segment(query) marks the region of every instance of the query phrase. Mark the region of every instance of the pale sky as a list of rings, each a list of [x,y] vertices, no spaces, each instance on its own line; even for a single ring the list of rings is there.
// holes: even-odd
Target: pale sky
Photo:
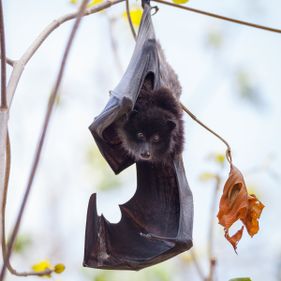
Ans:
[[[170,63],[178,74],[183,88],[182,100],[196,116],[227,139],[232,146],[234,162],[245,174],[246,182],[253,186],[266,207],[263,214],[260,233],[252,239],[245,234],[239,245],[237,257],[224,238],[222,228],[216,225],[215,252],[219,261],[217,276],[222,281],[238,276],[250,276],[254,281],[276,280],[277,263],[281,261],[281,228],[279,223],[281,215],[280,167],[281,119],[281,35],[232,24],[164,6],[159,4],[160,11],[153,17],[156,33]],[[117,70],[108,35],[109,27],[106,15],[102,14],[86,17],[81,25],[70,55],[61,89],[62,96],[61,104],[55,111],[44,148],[42,159],[21,229],[22,234],[30,235],[34,242],[23,258],[14,254],[13,261],[21,270],[46,257],[57,262],[62,261],[67,265],[67,272],[55,279],[70,281],[87,280],[97,272],[90,269],[81,272],[83,254],[84,228],[88,199],[95,190],[95,180],[99,175],[99,171],[91,171],[85,161],[87,150],[95,145],[88,128],[94,117],[100,113],[108,98],[108,92],[115,87],[122,74]],[[7,225],[11,227],[25,186],[50,91],[55,80],[63,50],[73,22],[69,22],[58,28],[46,41],[27,65],[18,87],[10,114],[10,129],[12,148],[12,169],[8,208]],[[203,172],[214,171],[217,167],[207,160],[209,153],[224,152],[225,146],[186,116],[186,148],[183,156],[188,180],[194,196],[195,213],[194,224],[194,245],[206,267],[206,248],[209,207],[213,189],[212,184],[199,182],[198,177]],[[66,1],[9,0],[4,2],[7,43],[7,55],[13,59],[21,55],[44,27],[54,19],[76,9]],[[224,1],[190,0],[190,6],[249,21],[274,27],[281,28],[281,1],[275,0],[269,2],[234,0]],[[98,191],[98,208],[109,220],[118,221],[118,206],[131,198],[135,190],[135,173],[133,168],[119,175],[123,187],[110,191]],[[117,49],[124,71],[133,51],[134,41],[128,25],[121,17],[126,4],[122,3],[109,9],[107,13],[119,18],[114,27],[114,34],[117,44]],[[257,107],[239,98],[235,74],[241,70],[245,71],[253,84],[259,91],[265,106]],[[207,43],[207,37],[210,32],[219,35],[222,41],[221,45],[217,50]],[[120,273],[119,280],[137,280],[141,273]],[[264,166],[265,160],[271,163],[261,172],[251,174],[247,172]],[[175,275],[174,280],[185,280],[186,275]],[[174,259],[163,264],[169,268],[175,263]],[[192,281],[200,280],[192,270]],[[272,170],[280,176],[276,179],[270,175]],[[226,178],[228,173],[227,167],[222,175]],[[10,281],[18,279],[10,276],[6,279]],[[114,176],[107,167],[109,175]]]

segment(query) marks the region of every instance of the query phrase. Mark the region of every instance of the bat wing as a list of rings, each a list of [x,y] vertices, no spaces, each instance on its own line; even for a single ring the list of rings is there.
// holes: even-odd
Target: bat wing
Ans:
[[[84,257],[84,266],[97,268],[137,270],[161,262],[190,248],[192,244],[193,206],[192,195],[187,182],[181,157],[169,165],[157,164],[146,162],[136,162],[137,176],[137,190],[133,197],[126,203],[120,206],[122,217],[118,223],[109,223],[103,215],[98,216],[96,206],[96,194],[92,195],[89,202],[86,226]],[[159,44],[156,42],[150,14],[151,9],[149,5],[145,5],[144,11],[135,49],[132,58],[124,75],[117,87],[111,92],[111,96],[105,108],[90,126],[90,130],[103,156],[116,174],[133,164],[134,160],[123,151],[120,142],[116,136],[115,123],[118,119],[132,110],[139,93],[147,77],[151,80],[153,89],[169,85],[169,74],[174,75],[173,71],[163,72],[163,57],[159,49]]]
[[[114,131],[116,119],[117,120],[131,111],[135,103],[144,82],[147,77],[150,77],[153,89],[159,88],[161,83],[160,66],[160,58],[158,53],[158,49],[150,14],[151,8],[149,5],[145,5],[144,11],[135,47],[132,57],[125,73],[117,86],[110,93],[110,98],[105,108],[101,114],[97,116],[89,128],[101,152],[114,172],[117,174],[135,162],[132,159],[124,154],[120,143],[115,140],[116,135]]]
[[[96,208],[96,193],[91,196],[88,209],[86,233],[86,243],[84,259],[84,266],[107,269],[117,269],[138,270],[165,260],[182,252],[189,249],[192,245],[192,229],[193,209],[192,196],[185,177],[185,174],[181,160],[176,160],[172,166],[165,166],[155,165],[148,163],[137,163],[137,189],[135,195],[126,203],[120,206],[122,216],[120,222],[116,223],[110,223],[105,219],[103,215],[98,216]]]

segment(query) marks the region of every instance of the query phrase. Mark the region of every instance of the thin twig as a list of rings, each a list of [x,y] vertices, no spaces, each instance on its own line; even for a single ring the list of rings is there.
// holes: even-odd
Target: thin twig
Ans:
[[[201,266],[199,263],[196,255],[194,249],[191,249],[190,252],[190,254],[194,263],[196,269],[198,274],[203,281],[207,280],[205,279],[205,275]]]
[[[17,217],[16,222],[13,228],[10,240],[6,252],[5,261],[9,260],[11,255],[13,246],[17,235],[22,218],[32,185],[37,169],[46,135],[54,105],[56,99],[58,95],[58,90],[61,83],[68,56],[75,36],[77,32],[80,23],[89,0],[83,0],[79,8],[79,10],[76,16],[77,17],[72,29],[68,40],[66,46],[63,56],[58,75],[53,89],[50,96],[48,105],[41,133],[35,155],[31,170],[26,189],[22,203]],[[5,276],[6,268],[6,262],[4,262],[1,273],[0,280],[3,281]]]
[[[186,106],[181,103],[181,106],[184,111],[195,121],[203,127],[214,135],[218,138],[225,144],[227,148],[226,153],[226,157],[229,163],[231,164],[232,162],[231,148],[227,141],[211,129],[202,122],[199,120],[197,118]]]
[[[13,67],[15,63],[15,61],[7,57],[6,58],[6,63],[11,66]]]
[[[1,228],[2,235],[1,239],[2,247],[2,251],[3,261],[5,261],[6,257],[6,240],[5,221],[6,208],[7,196],[8,188],[10,173],[11,161],[11,157],[10,140],[8,131],[7,129],[6,142],[6,157],[4,181],[4,187],[2,201],[1,211],[2,215],[1,220]],[[8,263],[6,260],[6,264],[8,265]]]
[[[77,11],[63,16],[51,22],[39,35],[35,40],[24,53],[19,60],[15,61],[13,70],[11,74],[7,88],[8,98],[7,96],[9,108],[11,103],[16,89],[20,78],[24,70],[25,66],[36,52],[42,44],[54,30],[58,28],[63,23],[73,19],[77,17]],[[84,12],[84,16],[87,16],[105,9],[122,2],[126,0],[107,0],[102,3],[96,6],[92,7],[88,9]]]
[[[5,37],[4,18],[3,11],[2,0],[0,0],[0,30],[1,50],[1,94],[0,109],[7,109],[7,104],[6,85],[6,56]]]
[[[126,0],[126,11],[128,19],[128,20],[132,34],[135,40],[136,40],[136,34],[132,21],[130,13],[129,0]]]
[[[3,261],[5,261],[7,267],[10,273],[17,276],[25,276],[23,277],[30,276],[40,276],[49,275],[54,271],[50,269],[49,269],[39,272],[19,272],[14,269],[10,262],[11,261],[6,259],[7,255],[6,256],[7,251],[6,246],[6,230],[5,226],[6,206],[8,191],[8,187],[10,174],[11,162],[11,151],[9,133],[7,130],[6,152],[6,165],[4,185],[2,204],[1,209],[2,215],[1,219],[2,235],[2,241],[1,239],[2,247],[2,251]]]
[[[10,59],[5,58],[7,62],[14,67],[9,81],[7,90],[8,96],[9,109],[19,80],[23,72],[25,66],[35,53],[41,45],[52,32],[63,23],[69,20],[73,19],[77,16],[77,12],[75,12],[61,17],[50,24],[43,30],[37,38],[30,46],[22,56],[19,60],[15,61]],[[125,0],[117,0],[113,1],[107,1],[101,4],[86,10],[83,15],[86,16],[98,12],[111,6],[112,6]],[[2,144],[5,152],[6,140],[6,134],[4,129],[7,127],[8,116],[7,111],[1,111],[1,134],[1,150],[2,152]],[[9,259],[7,259],[7,265],[11,273],[20,276],[38,275],[37,276],[47,275],[51,273],[51,270],[46,270],[38,273],[32,272],[18,272],[11,267]],[[6,155],[0,152],[1,168],[5,167],[5,160]],[[0,175],[1,183],[2,186],[2,175]],[[0,216],[2,222],[2,212]],[[1,202],[3,202],[2,199],[2,193],[1,196]],[[4,188],[4,181],[3,183],[3,190]],[[6,246],[4,250],[6,250]],[[2,125],[3,120],[3,127]],[[5,171],[5,169],[2,170]]]
[[[255,28],[264,30],[277,33],[281,33],[281,29],[274,28],[256,24],[254,23],[243,21],[232,18],[227,17],[220,15],[204,11],[181,5],[170,2],[167,2],[163,0],[152,0],[152,1],[163,4],[179,8],[185,10],[200,14],[216,18],[227,21],[243,25],[248,26]]]
[[[206,281],[214,281],[214,276],[217,260],[216,262],[216,258],[213,257],[210,261],[210,270],[209,275],[206,279]]]
[[[15,61],[7,57],[6,58],[6,63],[11,66],[13,67],[15,63]],[[2,57],[0,57],[1,61],[2,59]]]

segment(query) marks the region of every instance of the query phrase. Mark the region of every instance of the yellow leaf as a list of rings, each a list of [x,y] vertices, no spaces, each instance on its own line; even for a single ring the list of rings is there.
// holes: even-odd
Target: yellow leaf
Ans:
[[[199,179],[202,181],[208,181],[216,178],[216,175],[212,173],[205,172],[201,174],[200,173]]]
[[[172,0],[173,3],[178,4],[184,4],[190,1],[188,0]]]
[[[213,153],[209,155],[208,158],[209,160],[213,161],[218,164],[223,166],[225,163],[226,158],[225,154],[219,153]]]
[[[220,164],[224,164],[225,159],[225,155],[223,154],[218,153],[216,154],[215,155],[215,161]]]
[[[38,263],[33,265],[32,267],[33,271],[38,272],[40,272],[48,269],[52,269],[53,267],[48,260],[44,260]]]
[[[37,273],[47,270],[53,270],[53,267],[48,260],[44,260],[40,262],[36,264],[35,263],[32,267],[32,270],[35,272],[39,272]],[[49,274],[45,274],[47,275],[43,275],[42,277],[46,277],[50,278],[52,276]]]
[[[63,272],[65,269],[65,265],[63,264],[58,264],[56,265],[55,265],[54,269],[55,273],[59,274]]]
[[[69,0],[71,4],[77,4],[78,2],[78,0]]]
[[[89,8],[98,4],[102,3],[104,0],[94,0],[90,1],[90,3],[86,6]]]
[[[139,26],[141,21],[142,14],[143,12],[141,8],[134,8],[130,10],[130,15],[132,22],[134,26]],[[126,11],[122,14],[123,18],[128,19],[128,16]]]

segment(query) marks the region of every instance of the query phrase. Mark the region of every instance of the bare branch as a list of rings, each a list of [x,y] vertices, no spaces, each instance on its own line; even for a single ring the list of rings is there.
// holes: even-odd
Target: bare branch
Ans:
[[[2,200],[1,211],[2,216],[1,219],[1,231],[2,235],[1,239],[2,247],[2,251],[3,261],[5,261],[6,255],[6,237],[5,222],[6,208],[7,196],[9,179],[10,173],[11,161],[11,157],[10,140],[8,131],[7,130],[6,145],[6,158],[4,180],[4,187]]]
[[[77,12],[71,13],[63,16],[55,20],[46,27],[39,35],[22,56],[21,58],[14,63],[14,68],[10,77],[7,89],[8,97],[8,105],[10,105],[12,101],[16,88],[25,66],[34,54],[51,33],[63,23],[73,19],[77,16]],[[84,16],[87,16],[105,9],[110,7],[126,0],[106,0],[106,1],[96,6],[92,7],[88,9],[84,12]]]
[[[167,2],[163,0],[152,0],[152,1],[163,4],[175,7],[181,9],[208,16],[231,22],[243,25],[248,26],[255,28],[264,30],[277,33],[281,33],[281,29],[278,29],[261,25],[260,25],[253,23],[239,20],[232,18],[227,17],[212,13],[196,9],[190,7],[184,6],[170,2]]]
[[[6,58],[6,63],[9,65],[13,67],[13,66],[15,62],[15,61],[7,57]],[[1,51],[0,53],[0,58],[2,61]]]
[[[37,169],[46,135],[52,112],[56,99],[58,95],[58,90],[62,80],[66,63],[73,41],[78,29],[80,23],[89,0],[83,0],[76,15],[76,20],[71,31],[63,56],[59,71],[55,85],[51,93],[41,133],[35,155],[28,181],[26,188],[21,206],[14,226],[12,231],[11,238],[5,251],[6,253],[0,277],[0,280],[3,281],[5,276],[6,270],[7,261],[9,261],[12,251],[12,250],[21,222],[26,205]],[[45,270],[44,272],[38,273],[41,275],[46,275]],[[38,274],[32,273],[32,275],[38,275]]]
[[[7,177],[7,166],[6,168],[7,158],[6,152],[7,146],[6,147],[7,140],[7,132],[8,114],[8,110],[6,109],[1,109],[0,107],[0,196],[1,208],[3,203],[4,197],[3,199],[4,194],[5,184]],[[2,227],[0,227],[0,236],[1,242],[3,238],[4,239],[2,231]],[[0,212],[0,221],[2,224],[3,218],[3,214],[1,210]]]
[[[3,109],[7,109],[7,105],[6,86],[6,56],[5,37],[4,18],[3,11],[2,0],[0,0],[0,30],[1,50],[1,97],[0,108]]]
[[[5,221],[6,211],[6,206],[8,191],[9,178],[10,174],[11,160],[11,153],[10,140],[8,131],[7,131],[6,152],[6,166],[5,173],[4,186],[2,203],[1,210],[2,214],[1,221],[2,235],[1,239],[2,247],[2,252],[3,260],[5,263],[10,273],[17,276],[42,276],[49,275],[54,271],[50,269],[45,270],[41,272],[19,272],[14,269],[10,262],[10,260],[7,260],[6,237]]]
[[[13,67],[15,62],[15,61],[7,57],[6,58],[6,63],[11,66]]]

